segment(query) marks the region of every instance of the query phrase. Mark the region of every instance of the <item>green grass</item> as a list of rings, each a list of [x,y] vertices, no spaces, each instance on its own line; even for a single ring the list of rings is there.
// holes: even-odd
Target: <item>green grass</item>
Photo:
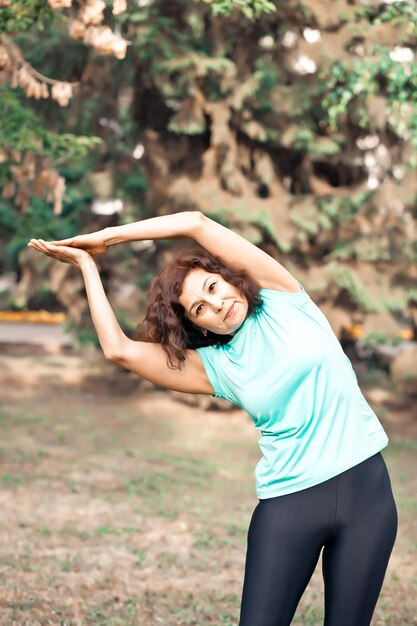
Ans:
[[[242,415],[242,429],[232,415],[202,415],[200,409],[182,409],[178,403],[167,404],[166,413],[157,414],[151,402],[127,410],[123,398],[94,399],[94,403],[85,405],[85,396],[74,393],[70,402],[62,402],[58,409],[42,392],[36,403],[43,411],[26,410],[25,405],[0,405],[3,441],[0,453],[4,507],[1,529],[7,538],[0,563],[0,585],[7,600],[3,623],[25,624],[28,620],[72,626],[104,625],[109,626],[237,626],[248,526],[255,504],[253,469],[260,456],[255,437],[249,435]],[[413,491],[417,443],[411,439],[392,439],[384,452],[402,519],[407,523],[400,532],[411,533],[411,521],[416,518],[417,504]],[[397,569],[389,571],[375,615],[379,626],[411,626],[412,612],[408,605],[416,593],[417,577]],[[323,626],[323,596],[317,583],[307,589],[294,617],[293,626]],[[407,559],[415,555],[417,545],[408,534],[397,547]],[[200,429],[204,418],[204,437]]]

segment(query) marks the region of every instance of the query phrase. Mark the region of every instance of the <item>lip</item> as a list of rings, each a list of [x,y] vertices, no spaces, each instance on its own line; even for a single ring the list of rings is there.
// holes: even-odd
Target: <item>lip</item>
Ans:
[[[228,310],[224,319],[225,320],[233,313],[234,305],[235,304],[234,302]]]

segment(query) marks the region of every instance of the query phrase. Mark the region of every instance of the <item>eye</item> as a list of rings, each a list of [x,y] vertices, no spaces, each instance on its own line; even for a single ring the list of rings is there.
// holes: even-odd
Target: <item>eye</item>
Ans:
[[[217,281],[211,283],[209,287],[209,292],[212,292],[214,287],[215,286]],[[196,308],[195,315],[196,313],[196,317],[199,313],[200,307],[205,306],[202,304],[201,304]]]

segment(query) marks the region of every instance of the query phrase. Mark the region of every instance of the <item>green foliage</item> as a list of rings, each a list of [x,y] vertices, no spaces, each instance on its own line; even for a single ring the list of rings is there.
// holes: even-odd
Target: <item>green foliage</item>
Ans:
[[[260,111],[267,111],[275,109],[272,104],[270,95],[272,90],[281,82],[280,79],[278,68],[263,58],[256,59],[255,70],[253,74],[253,80],[247,81],[248,85],[246,92],[248,96],[254,94],[256,97],[256,108]]]
[[[389,336],[385,334],[378,332],[374,331],[374,332],[369,333],[361,339],[361,343],[371,345],[393,345],[393,346],[401,344],[403,340],[400,336]]]
[[[346,267],[336,262],[331,262],[325,269],[325,274],[328,279],[336,282],[339,287],[345,289],[349,294],[354,302],[355,302],[366,312],[376,312],[380,310],[381,306],[369,299],[369,297],[366,290],[354,272],[348,267]]]
[[[372,24],[379,24],[388,22],[394,26],[406,26],[407,36],[411,35],[417,38],[417,14],[415,0],[401,0],[389,4],[381,3],[377,5],[372,4],[362,6],[359,14],[367,18]]]
[[[13,41],[19,48],[24,59],[37,70],[52,79],[72,82],[77,80],[80,74],[80,70],[88,60],[89,49],[82,41],[71,38],[68,33],[66,24],[62,24],[63,19],[57,19],[49,25],[46,33],[41,38],[39,31],[34,28],[28,33],[18,33],[13,37]],[[49,99],[43,100],[41,106],[29,98],[26,104],[33,103],[35,110],[42,109],[46,114],[53,115],[51,122],[56,125],[58,116],[62,118],[68,117],[68,113],[73,105],[78,99],[79,93],[76,89],[75,97],[68,107],[59,107],[55,101]],[[65,48],[65,63],[60,62],[63,48]],[[54,15],[63,17],[62,12],[56,11]]]
[[[15,149],[21,152],[32,151],[38,156],[50,157],[55,164],[84,156],[94,147],[100,144],[102,140],[98,137],[77,136],[69,133],[56,133],[48,130],[44,123],[27,104],[21,94],[4,85],[0,90],[0,142],[3,148],[10,150]]]
[[[25,249],[30,238],[42,238],[46,240],[56,240],[69,237],[78,233],[81,225],[85,219],[85,215],[92,201],[92,191],[88,184],[82,182],[86,171],[92,165],[87,157],[73,162],[60,169],[60,174],[65,176],[67,185],[63,202],[62,214],[58,217],[52,213],[50,203],[43,199],[35,196],[31,197],[29,209],[24,213],[19,212],[7,201],[0,201],[0,228],[1,232],[9,231],[7,244],[0,253],[0,265],[15,270],[18,266],[19,253]]]
[[[347,241],[337,242],[330,256],[333,258],[348,260],[346,259],[360,259],[363,261],[375,261],[381,259],[386,251],[386,244],[378,235],[371,236],[361,237],[352,237]]]
[[[328,259],[373,261],[386,260],[414,260],[414,255],[411,245],[407,245],[405,241],[390,237],[389,233],[371,232],[364,234],[358,233],[355,228],[351,227],[349,237],[337,238],[331,253],[327,255]],[[317,197],[314,201],[319,211],[318,216],[310,209],[310,217],[314,216],[315,227],[312,232],[317,232],[319,223],[323,228],[334,228],[354,221],[357,216],[363,216],[373,214],[377,208],[378,194],[374,191],[364,191],[364,192],[343,196],[332,196]],[[304,213],[297,212],[291,214],[293,221],[302,228],[308,229],[309,221]],[[321,222],[319,216],[329,219],[329,223]],[[399,308],[396,302],[394,308]],[[297,219],[293,220],[293,214]]]
[[[352,219],[360,212],[364,213],[372,208],[372,203],[375,197],[375,191],[366,191],[346,196],[318,196],[314,201],[322,213],[326,215],[336,223],[343,223]]]
[[[312,235],[316,234],[320,230],[319,212],[313,203],[311,205],[294,208],[291,212],[290,219],[295,225],[309,234]]]
[[[0,92],[0,143],[2,148],[9,151],[9,159],[0,164],[0,181],[12,179],[10,167],[14,164],[19,165],[21,161],[16,161],[15,149],[21,154],[20,159],[28,152],[35,154],[37,159],[49,158],[54,166],[67,163],[72,160],[78,163],[96,146],[102,143],[99,137],[90,137],[50,131],[40,117],[31,109],[18,91],[14,91],[7,87],[1,87]],[[0,224],[10,231],[11,237],[2,255],[2,263],[11,268],[16,267],[19,253],[25,247],[30,237],[41,237],[47,240],[64,238],[75,234],[77,225],[76,212],[67,219],[65,203],[76,204],[82,200],[82,190],[70,187],[64,199],[64,208],[62,217],[53,216],[50,205],[43,199],[33,196],[28,211],[22,215],[7,201],[0,202]]]
[[[407,298],[409,303],[417,303],[417,288],[409,288],[411,289],[406,289]]]
[[[16,228],[16,211],[5,201],[0,200],[0,231],[3,232],[7,231],[14,232]]]
[[[12,209],[5,203],[0,203],[0,219],[10,220],[8,222],[11,231],[13,226],[13,235],[8,242],[5,251],[5,257],[4,261],[7,266],[11,268],[17,266],[17,258],[20,251],[25,248],[30,238],[42,238],[45,240],[56,240],[69,237],[75,234],[79,216],[74,212],[67,215],[59,216],[53,216],[50,205],[44,200],[34,196],[27,211],[23,214],[18,213]],[[12,211],[14,215],[14,225],[11,220]]]
[[[322,73],[321,77],[326,94],[323,100],[323,106],[331,130],[335,132],[341,125],[341,119],[346,120],[346,115],[349,111],[352,103],[359,100],[362,104],[362,113],[359,118],[358,123],[361,128],[368,128],[370,122],[366,104],[366,98],[376,95],[382,95],[386,97],[387,105],[387,120],[389,125],[399,138],[407,138],[411,145],[417,150],[417,66],[413,63],[408,64],[395,62],[390,58],[388,49],[380,47],[375,47],[376,57],[335,62],[329,70]],[[417,165],[417,159],[413,159],[412,165]]]
[[[0,33],[14,33],[27,31],[35,27],[42,30],[56,18],[54,12],[45,0],[12,0],[11,5],[0,8]]]
[[[407,296],[405,292],[396,297],[394,296],[382,298],[380,303],[381,307],[393,313],[403,311],[407,304]]]
[[[134,37],[132,41],[139,58],[142,62],[148,63],[152,66],[155,61],[172,59],[182,52],[186,52],[188,38],[186,33],[180,32],[175,26],[175,21],[170,17],[162,14],[158,11],[158,7],[150,6],[144,7],[119,16],[119,22],[124,23],[135,24]]]
[[[255,63],[255,68],[254,77],[258,80],[259,84],[259,90],[266,92],[274,88],[281,82],[279,76],[279,69],[270,62],[263,58],[258,58]]]
[[[341,151],[341,146],[334,140],[329,137],[316,135],[311,128],[310,128],[301,124],[294,129],[294,131],[291,143],[291,147],[295,150],[308,153],[312,157],[330,156],[338,153]]]
[[[277,10],[273,2],[269,0],[205,0],[210,6],[213,15],[229,16],[237,9],[241,11],[245,17],[251,20],[259,18],[262,14],[274,12]]]
[[[165,81],[161,83],[161,89],[166,97],[181,97],[194,94],[195,81],[197,76],[210,99],[219,99],[229,93],[234,83],[233,79],[236,74],[236,67],[233,61],[223,56],[212,57],[207,55],[187,52],[183,55],[156,63],[154,67],[155,72],[166,77]]]
[[[89,345],[92,345],[98,350],[102,349],[96,332],[94,328],[88,327],[81,327],[71,322],[67,322],[62,325],[64,332],[73,333],[75,338],[75,342],[78,347],[81,347]]]
[[[260,206],[256,212],[248,212],[244,203],[225,209],[220,209],[214,214],[206,213],[209,217],[234,230],[256,245],[262,243],[262,238],[261,234],[265,234],[277,247],[281,251],[287,253],[291,251],[291,245],[281,238],[279,232],[276,232],[271,221],[271,217],[267,209]],[[250,229],[250,225],[257,227],[257,232]]]
[[[342,151],[342,147],[339,142],[329,137],[321,136],[314,135],[313,139],[309,143],[307,147],[307,152],[314,158],[325,157],[329,157],[338,154]]]
[[[140,166],[135,167],[137,168],[132,168],[128,175],[120,183],[120,187],[124,195],[131,198],[136,202],[138,201],[138,198],[149,190],[149,184],[147,179],[143,170]]]
[[[190,123],[186,125],[182,124],[181,125],[171,121],[168,125],[168,131],[178,134],[197,135],[202,134],[205,130],[205,125],[200,124],[196,123]]]

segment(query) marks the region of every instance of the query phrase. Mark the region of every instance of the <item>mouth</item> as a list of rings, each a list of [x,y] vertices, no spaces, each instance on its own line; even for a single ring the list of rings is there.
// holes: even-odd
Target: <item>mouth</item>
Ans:
[[[224,319],[225,320],[233,313],[234,307],[234,303],[233,303],[228,310]]]

